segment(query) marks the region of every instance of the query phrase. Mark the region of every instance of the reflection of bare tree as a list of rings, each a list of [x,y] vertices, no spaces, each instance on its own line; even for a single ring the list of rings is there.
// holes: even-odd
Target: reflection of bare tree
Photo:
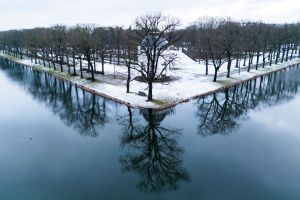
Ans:
[[[74,123],[74,127],[79,130],[80,133],[86,135],[96,136],[98,135],[97,128],[102,127],[108,122],[108,118],[109,109],[107,108],[105,99],[96,97],[95,95],[81,90],[83,98],[82,99],[82,103],[80,104],[81,100],[77,106],[77,111],[78,111],[75,116],[77,116],[76,119],[82,123]],[[76,94],[77,98],[78,94]]]
[[[128,122],[121,121],[124,127],[124,132],[121,140],[121,144],[127,151],[121,156],[120,161],[122,163],[124,171],[130,171],[137,172],[140,176],[140,180],[137,187],[142,191],[159,192],[167,190],[176,190],[179,186],[179,182],[184,181],[188,181],[189,178],[187,172],[182,167],[182,161],[181,156],[184,150],[177,143],[178,138],[181,134],[181,130],[175,129],[169,129],[161,126],[161,122],[167,115],[171,113],[171,110],[167,110],[156,112],[150,109],[140,111],[147,122],[145,126],[133,119],[133,114],[130,108],[129,109]]]
[[[108,122],[110,111],[106,100],[88,92],[81,90],[71,84],[56,79],[44,73],[40,73],[28,68],[20,66],[16,63],[5,60],[1,60],[1,62],[5,62],[0,66],[8,75],[12,79],[20,83],[35,99],[44,104],[49,108],[51,108],[54,113],[59,116],[66,125],[74,128],[79,131],[81,135],[97,136],[101,128]]]
[[[240,113],[240,110],[236,109],[236,104],[232,100],[228,98],[228,90],[226,90],[223,95],[219,95],[217,92],[208,98],[204,98],[198,99],[198,104],[197,117],[201,120],[200,124],[197,128],[201,131],[202,135],[206,135],[215,134],[221,132],[224,134],[229,134],[232,129],[238,126],[236,119]]]
[[[291,81],[288,79],[282,79],[284,77],[293,75],[296,69],[291,70],[293,71],[283,72],[279,72],[252,80],[221,92],[217,93],[198,99],[196,103],[197,109],[196,115],[199,120],[198,133],[204,136],[215,134],[222,134],[226,135],[231,133],[238,128],[241,121],[247,119],[249,110],[258,109],[268,106],[272,106],[292,99],[294,95],[298,92],[298,81]]]

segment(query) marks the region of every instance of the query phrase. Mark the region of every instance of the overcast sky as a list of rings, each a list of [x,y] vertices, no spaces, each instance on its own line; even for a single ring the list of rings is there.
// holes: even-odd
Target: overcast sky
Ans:
[[[187,25],[200,17],[207,16],[211,16],[230,17],[234,19],[243,19],[260,20],[274,23],[295,22],[300,21],[300,0],[180,0],[124,0],[0,0],[0,30],[40,27],[47,27],[56,24],[74,25],[78,23],[93,23],[99,25],[122,25],[127,26],[131,24],[137,16],[148,13],[160,12],[164,14],[179,18],[183,26]]]

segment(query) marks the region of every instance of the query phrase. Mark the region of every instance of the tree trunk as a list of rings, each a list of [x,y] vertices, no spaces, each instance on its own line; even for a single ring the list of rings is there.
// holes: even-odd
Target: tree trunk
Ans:
[[[153,85],[153,81],[151,80],[149,80],[148,83],[148,101],[152,101],[153,99],[152,91],[153,87],[152,89]]]
[[[288,45],[287,47],[286,58],[285,60],[287,63],[289,54],[290,46],[290,45]]]
[[[92,79],[93,83],[95,81],[94,72],[94,65],[93,67],[91,61],[90,63],[91,67]]]
[[[95,52],[94,54],[93,62],[94,66],[93,67],[94,71],[97,71],[96,66],[96,56],[97,56]]]
[[[127,64],[127,72],[128,72],[127,76],[126,89],[127,89],[126,92],[129,93],[130,91],[130,81],[131,77],[130,68],[130,64]]]
[[[117,63],[119,66],[120,62],[120,45],[118,45],[117,54]]]
[[[265,65],[265,51],[263,51],[263,66],[262,66],[264,69]]]
[[[61,56],[60,61],[60,67],[62,73],[63,71],[63,56]]]
[[[71,68],[69,64],[69,57],[66,53],[67,62],[68,72],[68,74],[71,74],[71,69],[69,68]]]
[[[81,56],[79,57],[80,61],[80,74],[81,78],[83,78],[83,74],[82,65],[82,60]]]
[[[285,53],[285,48],[283,48],[281,60],[281,62],[282,64],[284,59]]]
[[[275,64],[279,63],[278,62],[278,61],[280,54],[280,48],[278,48],[276,52],[277,52],[276,55]]]
[[[45,51],[43,49],[42,53],[43,65],[45,67],[46,67],[45,58]]]
[[[257,52],[257,56],[256,65],[256,71],[258,68],[259,60],[260,56],[260,52]]]
[[[88,55],[87,59],[88,63],[88,67],[89,65],[90,67],[92,78],[93,83],[95,80],[94,74],[94,70],[93,65],[91,61],[91,59]]]
[[[239,68],[240,60],[240,55],[238,54],[236,58],[236,61],[235,68]]]
[[[73,51],[73,75],[76,76],[77,75],[76,72],[76,67],[75,58],[75,54]]]
[[[227,65],[227,78],[230,78],[230,74],[231,64],[232,61],[229,57]]]
[[[270,52],[269,55],[270,56],[269,65],[270,67],[272,64],[272,52]]]
[[[206,71],[206,75],[208,75],[208,62],[209,62],[207,53],[206,52],[205,57]],[[199,62],[200,64],[200,60],[199,58]]]
[[[20,58],[23,59],[23,47],[20,51]]]
[[[51,54],[51,60],[54,70],[56,70],[56,67],[53,55],[52,51]]]
[[[293,55],[295,52],[295,47],[293,45],[292,51],[290,56],[290,60],[292,60],[293,56]]]
[[[49,53],[47,53],[47,55],[48,67],[51,68],[51,65]]]
[[[249,55],[248,66],[248,67],[247,71],[250,72],[251,65],[251,61],[252,57],[253,56]]]
[[[37,57],[35,52],[34,57],[35,64],[37,64]]]
[[[245,51],[244,60],[243,66],[246,66],[246,55],[247,55]]]
[[[216,68],[215,67],[214,77],[213,81],[216,82],[217,78],[217,73],[218,69]]]
[[[104,56],[101,56],[101,61],[102,73],[104,76],[104,64],[105,60],[104,62]]]

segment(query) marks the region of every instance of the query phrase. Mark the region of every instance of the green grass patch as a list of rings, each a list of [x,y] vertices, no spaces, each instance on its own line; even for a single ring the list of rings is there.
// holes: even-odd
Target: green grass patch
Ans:
[[[231,80],[217,80],[216,82],[221,84],[225,86],[226,86],[230,84],[234,82]]]
[[[99,80],[97,80],[93,82],[91,80],[87,80],[89,85],[94,87],[95,86],[101,83]]]
[[[71,75],[69,75],[68,73],[52,70],[50,72],[50,69],[48,72],[53,74],[59,77],[64,78],[70,80],[71,79]]]
[[[16,57],[12,56],[6,56],[6,58],[12,61],[19,61],[20,59]]]
[[[154,98],[152,102],[157,105],[159,106],[163,106],[168,104],[169,102],[165,100],[155,99]]]

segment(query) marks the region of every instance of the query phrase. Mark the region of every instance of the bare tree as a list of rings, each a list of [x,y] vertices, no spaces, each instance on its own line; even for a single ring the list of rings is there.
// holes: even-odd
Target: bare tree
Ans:
[[[130,91],[131,73],[131,69],[135,69],[134,65],[135,66],[136,65],[138,58],[138,47],[135,45],[133,36],[133,32],[130,26],[129,29],[124,33],[123,37],[124,41],[123,48],[122,52],[120,56],[125,63],[125,64],[127,68],[127,73],[126,88],[126,92],[129,93]]]
[[[136,64],[140,67],[137,69],[141,74],[142,78],[147,82],[148,86],[148,101],[153,101],[153,82],[158,79],[170,64],[175,61],[176,54],[170,52],[168,49],[178,41],[179,37],[176,33],[176,29],[179,25],[179,21],[175,19],[161,15],[160,13],[155,15],[149,15],[138,17],[136,20],[136,25],[135,38],[136,46],[139,46],[140,52],[139,59]],[[161,65],[164,61],[165,65]]]
[[[226,59],[227,57],[227,78],[231,77],[230,76],[230,74],[232,59],[233,61],[238,48],[239,43],[238,45],[239,40],[238,39],[240,36],[240,28],[239,24],[229,19],[222,22],[220,26],[221,42],[224,48]]]
[[[204,28],[202,29],[201,30],[200,38],[201,38],[200,42],[202,45],[203,52],[208,58],[206,62],[214,67],[214,77],[213,81],[217,81],[217,74],[221,66],[225,63],[226,63],[228,58],[225,53],[226,49],[222,42],[223,40],[222,36],[220,32],[219,26],[219,22],[213,19],[211,19],[211,20],[204,24],[203,23]]]
[[[80,38],[79,36],[80,42],[79,41],[80,48],[79,46],[80,53],[84,56],[83,59],[87,61],[88,67],[87,72],[91,72],[91,80],[94,81],[95,81],[95,74],[94,76],[95,70],[95,62],[92,61],[95,61],[96,43],[95,29],[94,26],[90,25],[83,25],[79,27],[78,26],[80,33]]]

